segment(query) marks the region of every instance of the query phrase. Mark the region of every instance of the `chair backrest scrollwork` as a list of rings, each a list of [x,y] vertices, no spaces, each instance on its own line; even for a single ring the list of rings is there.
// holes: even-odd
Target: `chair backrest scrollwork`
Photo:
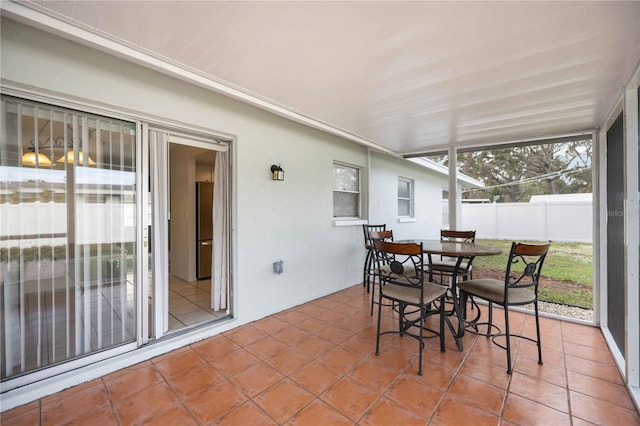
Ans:
[[[506,288],[525,287],[535,287],[536,294],[542,268],[551,243],[541,244],[529,244],[513,242],[511,248],[508,261],[505,282]]]
[[[422,244],[412,243],[397,243],[381,240],[383,239],[373,239],[379,269],[383,271],[383,265],[389,265],[387,273],[381,275],[383,287],[388,284],[410,287],[422,286],[424,282],[423,265],[423,249]]]

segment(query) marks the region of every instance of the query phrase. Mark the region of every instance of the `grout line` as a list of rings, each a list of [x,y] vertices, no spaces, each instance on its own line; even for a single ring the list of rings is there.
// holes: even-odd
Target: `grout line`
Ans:
[[[567,363],[564,340],[564,328],[561,322],[560,327],[560,335],[562,343],[563,366],[564,370],[566,389],[567,406],[569,418],[570,420],[570,424],[573,425],[573,418],[571,402],[569,381]]]
[[[158,411],[151,417],[143,420],[144,423],[155,417],[169,410],[174,407],[181,405],[193,419],[195,423],[199,425],[201,424],[198,420],[181,398],[180,398],[175,390],[168,381],[163,373],[152,360],[159,357],[155,357],[150,360],[151,364],[156,371],[160,376],[164,382],[169,388],[176,398],[177,404],[173,404],[165,410]],[[194,367],[192,365],[191,367],[175,375],[181,374]],[[192,349],[189,344],[188,348],[196,353],[196,355],[200,356],[196,351]],[[209,387],[200,390],[196,393],[203,391]],[[212,384],[208,387],[214,386]],[[205,362],[207,361],[203,359]],[[152,387],[156,385],[150,386]]]
[[[110,393],[109,389],[106,384],[104,378],[105,376],[101,376],[100,380],[104,388],[111,408],[118,425],[121,425],[122,423],[120,419],[119,415],[116,409]]]

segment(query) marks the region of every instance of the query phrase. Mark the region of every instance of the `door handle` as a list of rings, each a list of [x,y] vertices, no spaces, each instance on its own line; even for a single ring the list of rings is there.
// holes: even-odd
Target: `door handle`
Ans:
[[[212,245],[212,242],[208,241],[204,241],[200,243],[202,244],[200,245],[206,246],[208,246]]]

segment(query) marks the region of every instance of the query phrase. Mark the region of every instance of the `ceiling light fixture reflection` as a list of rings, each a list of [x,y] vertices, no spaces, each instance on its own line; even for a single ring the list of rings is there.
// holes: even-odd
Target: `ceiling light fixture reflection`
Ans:
[[[78,156],[77,163],[80,165],[84,165],[95,166],[96,164],[94,160],[89,156],[87,156],[87,160],[85,165],[84,155],[82,151],[78,149]],[[76,163],[74,156],[74,150],[70,150],[63,156],[56,161],[61,162],[65,162],[71,164]]]
[[[52,136],[42,141],[40,137],[45,128],[49,125],[50,120],[46,120],[42,127],[38,130],[38,138],[30,141],[29,151],[22,155],[22,164],[26,166],[31,166],[52,167],[52,162],[46,155],[41,152],[43,148],[48,149],[53,157],[53,150],[68,149],[66,153],[57,160],[57,162],[64,162],[70,164],[77,164],[83,166],[96,166],[96,162],[88,155],[85,161],[83,150],[77,150],[78,157],[76,162],[74,155],[73,144],[74,146],[72,128],[68,124],[67,126],[71,132],[71,140],[67,141],[67,136],[65,131],[65,136]],[[95,131],[95,129],[89,129],[89,137]],[[79,140],[80,144],[82,144],[82,140]]]
[[[50,167],[52,164],[51,160],[44,154],[39,152],[38,153],[34,152],[28,152],[22,155],[22,164],[26,166],[43,167]]]

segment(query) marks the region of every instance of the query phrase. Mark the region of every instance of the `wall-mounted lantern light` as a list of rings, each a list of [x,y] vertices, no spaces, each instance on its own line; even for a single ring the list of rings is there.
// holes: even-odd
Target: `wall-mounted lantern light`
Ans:
[[[272,176],[272,180],[277,181],[284,181],[284,171],[281,166],[280,164],[276,165],[272,165],[271,168]]]

